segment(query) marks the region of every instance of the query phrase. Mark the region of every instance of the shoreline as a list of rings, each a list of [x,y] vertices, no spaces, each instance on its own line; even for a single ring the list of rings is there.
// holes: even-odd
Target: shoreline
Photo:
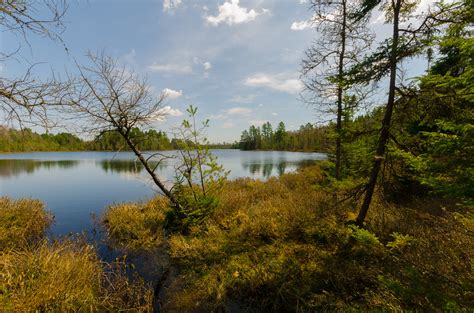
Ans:
[[[52,150],[44,151],[38,150],[40,151],[0,151],[0,155],[12,154],[31,153],[48,153],[69,152],[134,152],[130,150],[115,151],[117,150]],[[210,148],[210,150],[237,150],[245,152],[252,152],[250,151],[259,152],[288,152],[311,153],[322,153],[327,154],[330,152],[324,151],[318,151],[296,150],[268,150],[264,149],[250,150],[246,150],[235,148]],[[179,149],[165,149],[163,150],[150,150],[153,151],[175,151]]]

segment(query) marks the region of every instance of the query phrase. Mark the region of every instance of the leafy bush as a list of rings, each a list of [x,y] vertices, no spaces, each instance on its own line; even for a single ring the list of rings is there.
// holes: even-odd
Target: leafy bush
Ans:
[[[390,235],[392,236],[394,240],[390,242],[388,242],[386,246],[391,249],[394,250],[400,250],[409,245],[414,240],[414,236],[400,234],[396,232],[395,232]]]
[[[172,206],[167,216],[167,229],[173,231],[188,232],[190,227],[200,224],[209,216],[218,204],[218,195],[229,172],[217,163],[217,158],[210,152],[208,139],[205,136],[205,130],[209,125],[209,120],[203,121],[201,126],[197,125],[196,118],[197,108],[190,105],[187,109],[189,120],[183,120],[181,127],[178,131],[175,140],[178,151],[178,163],[175,169],[176,173],[176,177],[173,193],[177,201]]]

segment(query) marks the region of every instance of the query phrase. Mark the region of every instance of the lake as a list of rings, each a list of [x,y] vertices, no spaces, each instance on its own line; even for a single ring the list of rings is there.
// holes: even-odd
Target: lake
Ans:
[[[93,227],[92,215],[100,215],[106,207],[114,203],[137,201],[144,201],[159,193],[131,152],[37,152],[32,153],[0,154],[0,196],[8,196],[13,198],[28,197],[42,200],[55,217],[55,222],[50,231],[53,236],[90,231]],[[224,150],[211,150],[218,158],[218,162],[231,171],[228,178],[248,177],[259,179],[265,179],[295,170],[304,163],[325,159],[327,155],[320,153],[286,152],[278,151],[244,151],[228,149]],[[158,171],[160,178],[171,184],[173,178],[174,166],[173,160],[167,160],[160,165]],[[173,154],[171,150],[165,154]]]

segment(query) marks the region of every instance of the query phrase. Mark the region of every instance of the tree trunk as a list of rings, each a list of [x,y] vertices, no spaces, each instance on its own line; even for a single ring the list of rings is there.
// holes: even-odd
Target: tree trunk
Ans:
[[[395,90],[396,86],[397,64],[398,44],[399,36],[399,17],[401,4],[401,0],[396,0],[393,10],[394,14],[393,29],[392,41],[390,59],[390,69],[389,92],[387,104],[384,117],[382,123],[382,127],[379,138],[377,149],[374,158],[372,171],[367,186],[365,197],[356,221],[359,226],[363,225],[366,216],[371,203],[377,180],[385,152],[390,133],[391,118],[395,101]]]
[[[146,170],[152,178],[153,181],[171,202],[179,208],[181,206],[173,195],[164,185],[159,179],[156,175],[155,173],[150,167],[148,163],[144,158],[142,154],[128,136],[121,131],[120,132],[120,133],[126,141],[127,143]]]
[[[346,0],[342,0],[343,12],[343,17],[341,35],[341,51],[339,55],[338,74],[337,101],[337,115],[336,130],[337,134],[336,143],[336,158],[335,173],[335,177],[338,181],[340,179],[341,165],[342,143],[342,119],[343,109],[342,105],[343,87],[344,63],[346,40],[346,20],[347,16],[346,9]]]

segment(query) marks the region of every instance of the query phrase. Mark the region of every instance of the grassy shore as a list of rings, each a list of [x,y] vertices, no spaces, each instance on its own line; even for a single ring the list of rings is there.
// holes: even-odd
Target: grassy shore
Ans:
[[[474,305],[472,220],[430,199],[418,199],[403,205],[387,202],[377,195],[367,219],[366,229],[358,228],[352,224],[358,204],[356,200],[339,202],[347,196],[345,187],[332,187],[319,167],[313,166],[296,173],[288,174],[264,182],[246,179],[227,182],[219,196],[219,205],[204,223],[193,227],[185,233],[164,233],[168,207],[165,200],[158,198],[147,204],[129,204],[112,207],[105,215],[106,226],[112,241],[121,246],[135,250],[162,247],[170,257],[172,277],[165,282],[161,291],[164,311],[197,312],[223,311],[270,312],[304,312],[350,310],[361,311],[374,310],[467,311]]]
[[[472,239],[473,227],[472,217],[434,198],[415,199],[403,204],[388,202],[377,193],[364,229],[353,225],[358,200],[345,200],[351,182],[332,184],[320,167],[312,166],[264,182],[250,179],[227,181],[219,195],[219,203],[203,223],[192,226],[183,233],[170,230],[167,217],[171,209],[166,199],[158,197],[146,203],[128,203],[111,206],[104,214],[102,220],[111,244],[131,253],[146,252],[166,257],[155,258],[157,264],[146,264],[150,268],[162,268],[163,276],[158,284],[159,301],[164,312],[196,312],[229,311],[262,312],[367,311],[469,311],[474,302],[474,248]],[[10,311],[152,311],[153,291],[140,279],[127,276],[125,262],[104,263],[98,259],[94,247],[79,239],[69,239],[49,243],[43,236],[53,219],[40,201],[26,199],[15,201],[0,197],[0,307]]]
[[[44,235],[52,220],[51,214],[44,210],[44,206],[40,201],[25,199],[15,201],[7,198],[0,198],[0,309],[9,312],[25,312],[52,311],[56,312],[73,311],[85,311],[96,312],[126,310],[142,312],[152,311],[152,290],[139,279],[129,279],[126,273],[126,266],[124,262],[104,263],[98,259],[94,247],[79,239],[67,239],[55,242],[46,242]]]

